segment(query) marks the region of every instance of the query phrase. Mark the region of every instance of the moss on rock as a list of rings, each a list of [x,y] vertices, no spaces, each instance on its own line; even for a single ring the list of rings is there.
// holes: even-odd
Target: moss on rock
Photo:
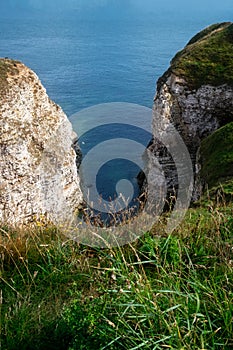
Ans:
[[[223,185],[225,190],[229,193],[233,193],[233,130],[233,122],[231,122],[216,131],[208,137],[202,141],[200,149],[201,163],[201,177],[210,189],[216,187],[217,187],[221,184]]]
[[[205,29],[193,37],[182,51],[178,52],[172,60],[171,62],[171,66],[164,76],[165,78],[168,73],[173,73],[178,76],[185,79],[188,85],[192,89],[198,89],[201,85],[205,85],[209,84],[215,86],[226,84],[233,86],[233,25],[230,21],[225,23],[215,24]]]

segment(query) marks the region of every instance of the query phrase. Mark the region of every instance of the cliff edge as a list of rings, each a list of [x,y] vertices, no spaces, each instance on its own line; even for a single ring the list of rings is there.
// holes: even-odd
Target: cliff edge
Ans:
[[[217,142],[205,140],[221,128],[233,121],[233,24],[229,22],[215,24],[205,29],[193,37],[182,51],[178,52],[172,60],[169,68],[157,82],[157,92],[154,100],[153,113],[153,134],[156,135],[156,131],[161,123],[172,123],[181,136],[190,154],[195,180],[193,200],[199,199],[204,190],[208,187],[216,186],[221,182],[227,181],[233,176],[232,159],[224,163],[224,167],[219,162],[214,162],[212,166],[206,167],[207,161],[212,162],[215,154],[221,155],[229,159],[228,147],[221,140],[220,133],[216,135]],[[154,139],[149,147],[151,152],[148,152],[149,162],[149,178],[155,178],[156,174],[155,158],[158,157],[166,176],[168,194],[173,195],[177,193],[179,186],[175,165],[166,150]],[[218,174],[213,178],[209,172],[214,172],[214,167],[219,167]],[[227,128],[224,132],[231,132],[232,128]],[[232,137],[228,136],[229,143]]]
[[[76,210],[82,198],[76,164],[76,154],[72,147],[73,140],[76,136],[68,119],[60,107],[50,100],[36,74],[20,62],[7,59],[0,59],[0,223],[16,226],[42,220],[58,225],[66,224],[74,219]]]

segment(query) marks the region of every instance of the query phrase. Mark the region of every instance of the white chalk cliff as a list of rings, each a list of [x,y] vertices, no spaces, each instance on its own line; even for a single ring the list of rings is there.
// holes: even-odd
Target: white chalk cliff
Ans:
[[[223,23],[214,25],[197,34],[182,51],[177,54],[172,61],[170,67],[159,80],[157,86],[157,91],[154,101],[153,131],[152,132],[155,136],[161,124],[166,125],[172,123],[181,136],[189,152],[193,166],[195,181],[193,200],[198,199],[202,192],[204,184],[204,179],[200,179],[199,148],[203,140],[222,126],[233,121],[233,59],[233,23]],[[149,161],[148,176],[150,181],[157,183],[156,174],[157,174],[156,159],[162,164],[166,177],[168,193],[172,194],[178,191],[179,185],[179,181],[176,172],[176,167],[169,154],[166,150],[156,139],[153,139],[149,148],[152,152],[148,152]]]
[[[72,143],[76,136],[68,119],[60,107],[50,100],[45,90],[36,74],[20,62],[1,58],[0,63],[0,220],[2,224],[14,225],[28,224],[40,220],[53,223],[57,225],[70,223],[75,217],[76,211],[82,198],[76,164],[76,155]]]

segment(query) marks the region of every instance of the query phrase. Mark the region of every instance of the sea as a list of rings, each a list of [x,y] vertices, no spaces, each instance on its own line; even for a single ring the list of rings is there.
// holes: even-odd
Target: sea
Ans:
[[[120,102],[139,105],[148,108],[152,108],[153,100],[156,90],[156,82],[169,66],[169,62],[176,53],[181,50],[193,35],[210,24],[218,22],[231,21],[233,17],[233,11],[224,10],[224,3],[221,11],[210,7],[204,11],[189,11],[187,6],[185,11],[173,11],[165,10],[161,13],[147,11],[140,16],[96,17],[95,16],[83,18],[72,13],[72,16],[41,15],[31,16],[5,14],[0,14],[0,57],[8,57],[21,61],[36,72],[45,87],[50,98],[60,105],[70,119],[77,134],[82,126],[77,120],[80,111],[101,104]],[[140,169],[131,162],[124,163],[123,157],[117,157],[116,162],[111,161],[106,164],[106,168],[102,167],[97,175],[100,195],[106,199],[117,195],[115,185],[122,178],[134,183],[134,198],[139,194],[135,179]],[[95,139],[95,144],[109,138],[109,130],[103,127],[101,132],[93,133],[85,134],[80,145],[84,152],[89,150],[84,148]],[[119,124],[111,128],[111,139],[117,138],[119,134]],[[87,120],[90,126],[95,115],[93,115]],[[146,135],[144,146],[151,136]],[[140,127],[135,139],[140,138]],[[131,124],[129,118],[126,123]],[[111,153],[111,148],[106,151]],[[89,184],[90,189],[94,184]]]

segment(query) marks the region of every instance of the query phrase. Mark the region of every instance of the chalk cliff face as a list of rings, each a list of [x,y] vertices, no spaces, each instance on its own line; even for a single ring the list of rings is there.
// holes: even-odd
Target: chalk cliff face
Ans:
[[[39,220],[48,221],[54,224],[65,224],[74,219],[76,210],[82,198],[76,164],[76,155],[72,147],[73,140],[76,136],[69,121],[59,106],[50,100],[44,88],[35,73],[19,62],[1,58],[0,63],[0,223],[15,225],[26,224]]]
[[[205,184],[205,179],[200,177],[201,171],[201,164],[198,160],[199,158],[199,148],[203,140],[214,132],[219,128],[233,120],[233,24],[229,23],[223,23],[212,26],[197,34],[188,44],[184,49],[175,56],[168,71],[159,79],[153,108],[154,112],[153,121],[153,133],[155,135],[162,122],[165,125],[171,122],[180,134],[189,151],[192,162],[195,179],[195,183],[193,197],[194,200],[199,198]],[[148,152],[149,159],[149,178],[156,178],[155,156],[163,165],[164,172],[166,176],[168,192],[172,193],[174,189],[178,190],[178,180],[176,172],[176,167],[174,163],[166,150],[154,139],[149,148],[153,152]]]

